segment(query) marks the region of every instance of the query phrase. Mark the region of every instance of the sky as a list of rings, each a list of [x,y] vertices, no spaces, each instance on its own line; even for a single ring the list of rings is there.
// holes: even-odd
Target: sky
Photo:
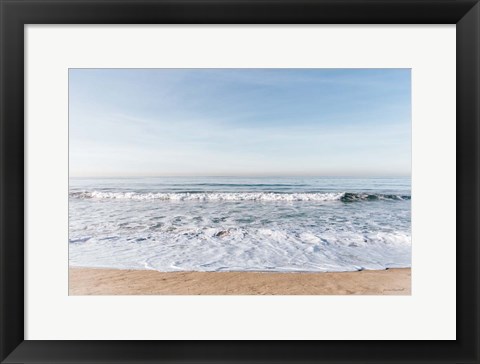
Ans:
[[[411,84],[410,69],[69,69],[69,168],[71,177],[187,176],[410,176],[411,164]]]

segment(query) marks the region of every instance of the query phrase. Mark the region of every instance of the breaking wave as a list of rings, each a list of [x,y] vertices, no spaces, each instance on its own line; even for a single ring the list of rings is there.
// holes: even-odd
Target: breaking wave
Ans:
[[[388,200],[410,200],[412,196],[406,195],[382,194],[354,193],[349,192],[333,193],[288,193],[266,192],[199,192],[163,193],[116,192],[94,191],[85,191],[81,192],[70,192],[69,197],[79,199],[108,199],[131,200],[149,200],[172,201],[273,201],[333,201],[350,202],[365,201]]]

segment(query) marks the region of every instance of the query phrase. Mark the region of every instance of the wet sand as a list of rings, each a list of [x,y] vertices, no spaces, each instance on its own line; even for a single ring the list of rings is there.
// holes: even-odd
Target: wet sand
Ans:
[[[81,268],[69,268],[69,295],[411,295],[411,268],[351,272],[329,273],[274,273],[252,272],[162,272],[147,270],[132,270]]]

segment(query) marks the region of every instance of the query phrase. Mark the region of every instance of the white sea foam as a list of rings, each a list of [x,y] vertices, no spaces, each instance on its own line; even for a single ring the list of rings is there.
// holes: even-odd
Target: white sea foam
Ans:
[[[292,231],[269,229],[206,229],[202,231],[179,234],[174,237],[170,234],[159,234],[154,238],[136,238],[126,242],[119,236],[108,239],[93,238],[70,244],[70,260],[72,265],[132,269],[150,269],[162,271],[251,271],[304,272],[349,271],[365,269],[380,269],[410,266],[410,252],[411,246],[410,235],[403,233],[381,233],[361,235],[349,233],[316,235],[312,232],[296,233]]]
[[[71,266],[147,269],[163,271],[257,271],[300,272],[349,271],[363,269],[382,269],[396,267],[409,267],[411,262],[410,207],[408,183],[400,181],[312,180],[293,181],[289,179],[236,181],[198,178],[193,181],[188,179],[122,180],[81,181],[71,187],[69,209],[69,257]]]
[[[192,193],[188,192],[176,193],[159,193],[117,192],[95,191],[70,192],[70,197],[84,199],[108,199],[131,200],[143,200],[198,201],[337,201],[342,200],[350,202],[362,200],[398,200],[409,199],[410,196],[379,194],[353,193],[340,192],[316,193],[287,193],[265,192],[200,192]]]

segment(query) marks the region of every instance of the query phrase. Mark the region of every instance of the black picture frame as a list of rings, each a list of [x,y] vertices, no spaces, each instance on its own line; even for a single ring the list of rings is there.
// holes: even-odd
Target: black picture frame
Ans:
[[[480,4],[475,0],[221,0],[0,0],[1,30],[0,167],[0,256],[1,260],[0,333],[0,359],[2,363],[136,363],[152,362],[167,363],[205,363],[212,362],[239,363],[243,362],[260,363],[276,362],[357,363],[381,362],[386,363],[479,363],[479,164],[479,150]],[[456,126],[457,178],[456,206],[457,212],[457,340],[450,341],[151,341],[24,341],[24,57],[24,24],[152,24],[156,23],[223,24],[227,23],[262,24],[456,24],[457,102]]]

